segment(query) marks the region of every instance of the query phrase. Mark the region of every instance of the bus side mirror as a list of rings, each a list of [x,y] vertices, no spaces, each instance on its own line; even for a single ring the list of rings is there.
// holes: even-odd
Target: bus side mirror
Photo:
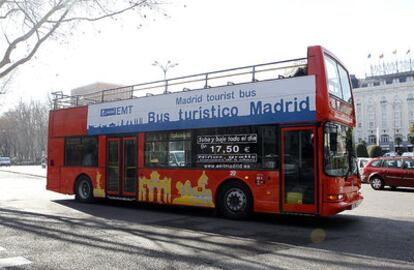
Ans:
[[[54,159],[50,160],[50,166],[54,166],[54,160],[52,160]]]

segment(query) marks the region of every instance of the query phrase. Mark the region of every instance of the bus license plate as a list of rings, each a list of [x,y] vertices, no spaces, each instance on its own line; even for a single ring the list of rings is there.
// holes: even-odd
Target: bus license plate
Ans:
[[[351,209],[355,209],[356,208],[360,205],[360,202],[355,202],[357,203],[353,203],[351,206]]]

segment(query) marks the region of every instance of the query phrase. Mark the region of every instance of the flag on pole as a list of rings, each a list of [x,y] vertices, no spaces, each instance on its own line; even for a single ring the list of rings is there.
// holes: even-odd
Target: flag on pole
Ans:
[[[384,55],[383,53],[379,55],[380,60],[381,59],[385,56]]]
[[[371,53],[369,53],[367,57],[369,60],[371,57]]]
[[[397,55],[397,49],[395,49],[392,53],[395,55],[396,53]]]

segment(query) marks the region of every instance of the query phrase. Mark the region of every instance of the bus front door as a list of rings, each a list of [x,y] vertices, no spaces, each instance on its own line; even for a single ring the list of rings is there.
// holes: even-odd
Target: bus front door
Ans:
[[[282,128],[282,161],[281,184],[282,212],[303,213],[317,213],[317,191],[316,186],[317,181],[316,166],[316,154],[315,127],[290,127],[286,128]]]
[[[129,196],[134,197],[136,196],[137,182],[137,139],[134,137],[126,137],[122,138],[107,138],[107,158],[106,162],[107,166],[107,176],[106,187],[108,195],[117,196]]]

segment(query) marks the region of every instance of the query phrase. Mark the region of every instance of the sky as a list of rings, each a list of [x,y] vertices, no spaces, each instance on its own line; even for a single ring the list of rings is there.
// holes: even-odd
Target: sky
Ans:
[[[118,21],[107,20],[94,24],[80,24],[71,32],[58,40],[50,40],[40,50],[35,59],[22,67],[15,74],[7,95],[0,96],[3,100],[0,113],[14,104],[20,99],[45,99],[49,92],[58,91],[69,93],[71,89],[96,82],[104,82],[127,85],[163,79],[162,69],[151,65],[156,60],[162,63],[169,61],[180,64],[167,72],[169,78],[223,69],[302,57],[306,57],[306,48],[311,45],[322,45],[336,55],[345,65],[350,73],[363,78],[371,65],[379,62],[379,55],[383,53],[385,59],[400,58],[405,57],[408,49],[414,50],[414,35],[412,35],[412,12],[414,8],[414,0],[285,0],[169,0],[159,12],[151,13],[146,19],[128,14]],[[397,49],[397,55],[391,54]]]

